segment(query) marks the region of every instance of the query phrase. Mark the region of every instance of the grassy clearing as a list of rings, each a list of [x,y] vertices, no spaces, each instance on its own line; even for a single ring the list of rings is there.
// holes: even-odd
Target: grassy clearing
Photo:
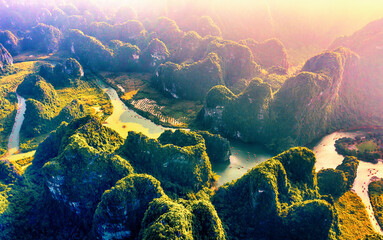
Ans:
[[[189,127],[194,121],[198,113],[203,106],[202,101],[192,101],[176,99],[165,97],[163,93],[151,86],[151,74],[143,73],[120,73],[102,72],[101,77],[117,91],[119,95],[126,105],[152,120],[165,126],[178,127]],[[152,104],[146,108],[138,105],[144,100]]]
[[[15,63],[12,69],[7,73],[0,76],[0,156],[6,153],[9,136],[12,130],[16,113],[17,99],[15,92],[17,87],[23,80],[25,76],[32,73],[36,73],[43,62],[53,62],[62,61],[69,56],[64,52],[60,52],[48,55],[34,52],[26,52],[14,58]],[[69,104],[73,100],[77,99],[84,107],[85,114],[98,114],[101,118],[105,118],[112,113],[112,105],[108,97],[93,81],[92,76],[88,77],[86,76],[78,80],[70,87],[66,88],[56,89],[59,100],[59,105],[53,110],[52,117],[57,116],[61,110]],[[37,148],[38,144],[45,139],[48,134],[44,134],[32,139],[20,136],[20,148],[21,152],[29,151]]]
[[[337,200],[335,202],[335,207],[337,211],[339,216],[339,220],[341,231],[341,235],[339,239],[343,240],[354,239],[361,239],[365,237],[365,235],[374,233],[371,223],[369,219],[363,203],[359,196],[355,193],[351,191],[348,191]]]
[[[59,100],[59,104],[56,109],[55,113],[51,116],[56,117],[62,109],[68,105],[74,100],[78,100],[84,107],[84,112],[91,115],[96,114],[103,119],[112,114],[113,109],[112,105],[108,97],[93,81],[92,76],[86,76],[76,81],[76,83],[69,87],[58,89],[56,89],[57,95]],[[20,138],[20,151],[25,152],[36,149],[39,143],[43,141],[50,133],[46,133],[34,138],[26,138],[21,135]]]
[[[28,157],[17,160],[14,162],[17,164],[21,167],[23,167],[27,166],[32,163],[33,157],[32,155],[32,157]]]
[[[377,145],[374,141],[371,140],[363,142],[358,145],[357,144],[357,149],[361,152],[373,152],[377,150]]]

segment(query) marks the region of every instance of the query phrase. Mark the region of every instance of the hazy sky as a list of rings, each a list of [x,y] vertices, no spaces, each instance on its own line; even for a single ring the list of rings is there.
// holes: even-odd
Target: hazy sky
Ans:
[[[216,12],[216,17],[220,18],[221,24],[229,23],[242,18],[244,23],[238,22],[238,24],[246,24],[250,27],[258,27],[251,22],[257,19],[265,18],[277,27],[281,28],[285,24],[288,28],[301,27],[298,25],[310,25],[312,30],[317,28],[319,32],[326,34],[350,34],[364,26],[369,22],[383,17],[383,0],[112,0],[116,3],[128,3],[134,5],[138,8],[145,9],[162,6],[176,4],[188,8],[191,4],[200,8],[206,8]],[[98,1],[110,3],[111,0],[100,0]],[[303,27],[302,30],[307,29],[307,27]]]
[[[122,5],[132,5],[143,19],[149,17],[154,18],[164,15],[174,18],[182,28],[183,20],[193,15],[210,15],[222,30],[225,38],[238,40],[249,37],[261,41],[271,37],[278,37],[289,48],[298,48],[304,46],[315,45],[319,48],[325,48],[338,36],[351,34],[373,20],[383,18],[383,0],[74,0],[70,1],[59,0],[55,1],[62,4],[71,2],[78,3],[82,1],[84,6],[88,6],[91,1],[104,5],[100,8],[112,13]],[[29,3],[40,2],[52,3],[52,0],[7,0],[8,3],[23,2]]]

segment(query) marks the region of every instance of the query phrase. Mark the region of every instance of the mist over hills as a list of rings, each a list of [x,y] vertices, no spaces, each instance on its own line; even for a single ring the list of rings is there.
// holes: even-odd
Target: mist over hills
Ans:
[[[0,239],[7,239],[293,239],[383,239],[375,232],[362,200],[352,188],[362,162],[355,157],[345,156],[335,169],[316,169],[317,154],[307,147],[333,131],[372,130],[383,128],[383,19],[375,20],[383,6],[371,0],[359,11],[371,13],[358,20],[357,9],[364,4],[354,2],[347,6],[344,1],[311,5],[297,0],[289,6],[278,1],[209,1],[130,1],[131,5],[118,1],[103,2],[99,1],[2,1],[0,7]],[[243,169],[240,164],[230,165],[234,141],[263,146],[276,155],[247,170],[243,176],[219,186],[214,166],[223,165]],[[156,137],[148,137],[141,132],[127,131],[131,125],[140,126],[144,118],[162,130]],[[372,134],[363,151],[379,154],[382,139]],[[321,11],[330,5],[336,10],[348,7],[349,13],[329,14],[325,20]],[[14,154],[8,147],[14,138],[20,141]],[[247,162],[258,158],[247,151]],[[374,201],[375,215],[379,216],[380,210]],[[375,185],[374,200],[381,194]],[[21,119],[22,123],[18,132],[16,125]],[[362,151],[359,146],[346,146]],[[21,118],[21,107],[25,112]]]

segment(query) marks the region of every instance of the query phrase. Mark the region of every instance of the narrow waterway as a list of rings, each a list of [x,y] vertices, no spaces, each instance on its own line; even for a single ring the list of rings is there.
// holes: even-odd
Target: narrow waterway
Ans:
[[[113,107],[113,113],[105,121],[104,125],[109,127],[118,132],[123,138],[127,137],[129,131],[141,132],[151,138],[158,138],[161,134],[166,128],[156,124],[149,120],[141,116],[134,111],[130,109],[122,102],[117,93],[113,88],[108,86],[103,82],[99,79],[97,79],[97,83],[102,90],[108,95],[112,103]]]
[[[24,119],[24,115],[26,110],[26,104],[25,99],[17,94],[18,103],[17,106],[17,111],[15,119],[15,121],[11,134],[9,138],[8,149],[7,155],[5,156],[10,156],[18,152],[19,150],[19,138],[21,127],[23,123]]]
[[[383,235],[383,233],[375,217],[370,201],[368,193],[368,184],[376,178],[383,178],[383,163],[381,162],[376,164],[360,161],[359,166],[357,172],[357,176],[354,182],[352,190],[359,196],[366,207],[367,212],[372,225],[375,231]],[[340,138],[344,137],[348,137],[352,138],[362,133],[363,132],[335,132],[331,134],[326,136],[315,146],[313,150],[316,155],[317,160],[316,165],[316,170],[319,171],[324,168],[336,168],[340,164],[341,164],[344,158],[343,156],[338,154],[335,149],[335,141]]]
[[[230,157],[230,164],[212,164],[212,170],[217,173],[220,177],[217,183],[218,186],[220,186],[235,179],[237,179],[244,175],[249,170],[261,163],[271,158],[272,156],[264,147],[260,145],[250,144],[234,141],[230,141],[232,155]]]
[[[105,125],[119,132],[123,137],[127,136],[128,131],[133,131],[140,132],[152,138],[157,138],[166,128],[158,125],[147,119],[142,117],[126,106],[120,99],[116,91],[112,88],[107,86],[99,79],[97,84],[107,93],[111,100],[114,108],[111,116],[107,118]],[[252,168],[272,157],[272,156],[266,149],[259,145],[242,143],[231,141],[231,147],[232,154],[230,158],[230,164],[213,164],[213,171],[220,175],[218,186],[231,181],[240,177]],[[374,216],[367,191],[369,182],[376,177],[383,178],[383,163],[373,164],[360,161],[357,175],[353,187],[353,191],[355,191],[364,203],[371,222],[376,232],[383,233]],[[344,157],[338,154],[335,150],[335,141],[340,138],[345,137],[353,137],[361,133],[359,132],[336,132],[324,137],[313,149],[317,159],[316,166],[316,170],[318,171],[324,168],[336,168],[342,161]]]
[[[113,114],[107,118],[104,125],[109,127],[120,133],[124,139],[127,135],[128,131],[133,131],[140,132],[152,138],[157,138],[165,129],[169,129],[156,124],[149,120],[142,117],[132,110],[131,110],[123,103],[114,89],[108,86],[98,78],[97,83],[104,92],[108,95],[112,102],[113,106]],[[231,142],[231,148],[232,154],[230,158],[230,164],[213,164],[213,171],[220,175],[220,178],[218,182],[218,186],[238,178],[244,174],[249,170],[260,163],[272,157],[265,148],[257,145],[238,142]]]

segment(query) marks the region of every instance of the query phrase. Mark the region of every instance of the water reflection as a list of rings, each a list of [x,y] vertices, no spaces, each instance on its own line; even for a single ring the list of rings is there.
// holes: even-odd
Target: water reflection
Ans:
[[[216,164],[212,165],[213,171],[217,173],[220,177],[217,184],[219,186],[227,182],[229,182],[240,177],[252,168],[261,163],[267,160],[273,156],[263,147],[259,145],[242,143],[237,141],[230,141],[232,154],[230,158],[230,164]]]
[[[166,128],[163,127],[154,123],[148,119],[142,117],[134,111],[129,109],[120,99],[116,91],[112,88],[107,86],[102,81],[98,79],[97,83],[100,87],[109,97],[112,103],[113,107],[113,113],[106,120],[104,125],[109,127],[113,129],[119,133],[123,138],[126,138],[129,131],[141,132],[151,138],[158,138],[161,134]]]
[[[156,124],[142,117],[133,111],[127,108],[125,104],[120,99],[116,91],[112,88],[107,86],[98,79],[99,86],[107,93],[111,100],[114,108],[113,113],[106,121],[105,125],[115,130],[120,133],[122,137],[126,138],[128,131],[133,131],[140,132],[152,138],[157,138],[166,128]],[[212,165],[213,171],[221,176],[217,184],[219,186],[225,183],[239,178],[252,168],[273,156],[263,147],[255,144],[247,144],[235,141],[231,141],[231,149],[232,153],[229,164],[216,164]],[[373,214],[367,191],[368,183],[375,177],[383,177],[383,163],[373,164],[372,163],[360,162],[357,175],[354,184],[353,189],[361,198],[366,207],[367,212],[375,231],[382,233],[382,232]],[[337,139],[344,137],[353,137],[361,133],[357,132],[346,133],[342,132],[336,132],[324,137],[313,149],[317,159],[316,165],[316,170],[318,171],[324,168],[334,168],[342,163],[343,157],[336,152],[334,144]]]
[[[17,106],[17,111],[15,119],[15,121],[11,134],[9,138],[8,149],[7,156],[13,155],[19,151],[19,138],[21,127],[23,123],[24,119],[24,115],[26,110],[26,103],[25,99],[17,94],[18,103]]]

